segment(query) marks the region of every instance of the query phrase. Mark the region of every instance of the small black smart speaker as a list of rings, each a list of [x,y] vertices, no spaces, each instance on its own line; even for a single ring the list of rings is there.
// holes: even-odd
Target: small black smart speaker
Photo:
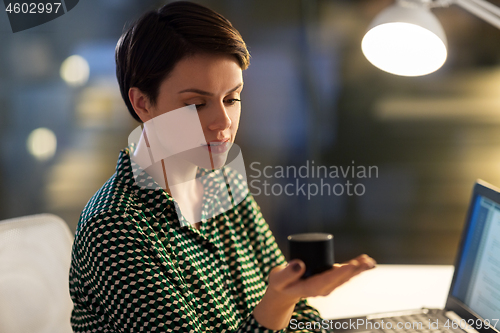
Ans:
[[[334,244],[333,235],[325,233],[302,233],[288,236],[289,245],[290,261],[294,259],[300,259],[306,264],[306,270],[301,278],[304,279],[311,276],[325,271],[333,267],[334,261]]]

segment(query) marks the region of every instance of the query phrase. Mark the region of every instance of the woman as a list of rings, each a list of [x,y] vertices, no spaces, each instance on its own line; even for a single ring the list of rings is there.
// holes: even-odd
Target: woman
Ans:
[[[302,261],[286,262],[243,179],[237,171],[227,166],[229,148],[234,141],[241,111],[240,95],[243,88],[242,71],[249,65],[249,54],[239,33],[225,18],[205,7],[187,2],[173,2],[156,11],[146,13],[123,34],[116,48],[117,76],[123,98],[132,116],[145,125],[137,143],[121,151],[115,173],[84,207],[76,232],[70,274],[70,290],[74,305],[71,322],[74,332],[264,332],[285,331],[291,318],[301,322],[322,322],[318,312],[307,304],[305,297],[325,295],[357,274],[374,266],[374,260],[365,255],[304,280],[299,279],[306,267]],[[203,142],[197,146],[200,136]]]

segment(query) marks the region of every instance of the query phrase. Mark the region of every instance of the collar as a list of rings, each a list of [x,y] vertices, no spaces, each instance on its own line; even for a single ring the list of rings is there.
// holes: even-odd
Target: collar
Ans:
[[[120,151],[116,169],[116,173],[118,177],[123,178],[125,186],[130,189],[136,200],[133,200],[135,207],[146,212],[151,212],[157,219],[164,218],[171,223],[179,224],[183,226],[190,224],[181,214],[177,214],[180,210],[178,205],[174,198],[170,195],[146,172],[136,163],[130,158],[136,148],[136,144],[132,143],[126,148]],[[196,178],[200,179],[204,189],[201,217],[202,222],[206,221],[212,217],[226,211],[224,202],[229,198],[229,203],[231,203],[231,199],[228,193],[229,185],[227,182],[228,177],[226,167],[221,169],[213,170],[198,168]]]

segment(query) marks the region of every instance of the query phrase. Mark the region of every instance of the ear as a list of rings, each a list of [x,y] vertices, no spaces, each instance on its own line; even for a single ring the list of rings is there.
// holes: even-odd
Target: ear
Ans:
[[[143,123],[144,123],[153,118],[152,109],[149,99],[141,90],[136,87],[131,87],[129,90],[128,95],[130,102],[136,113]]]

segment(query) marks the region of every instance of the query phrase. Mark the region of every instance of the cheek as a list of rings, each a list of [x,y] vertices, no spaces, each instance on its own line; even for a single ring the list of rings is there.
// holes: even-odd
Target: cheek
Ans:
[[[238,126],[241,114],[241,109],[238,109],[237,111],[231,114],[230,115],[230,116],[232,123],[236,125],[236,127]]]
[[[238,110],[238,112],[231,116],[230,116],[232,124],[231,125],[231,130],[232,128],[235,132],[238,129],[240,117],[240,113]]]
[[[205,114],[207,113],[199,112],[197,114],[200,121],[201,125],[203,129],[207,128],[210,123],[210,117],[209,117]]]

